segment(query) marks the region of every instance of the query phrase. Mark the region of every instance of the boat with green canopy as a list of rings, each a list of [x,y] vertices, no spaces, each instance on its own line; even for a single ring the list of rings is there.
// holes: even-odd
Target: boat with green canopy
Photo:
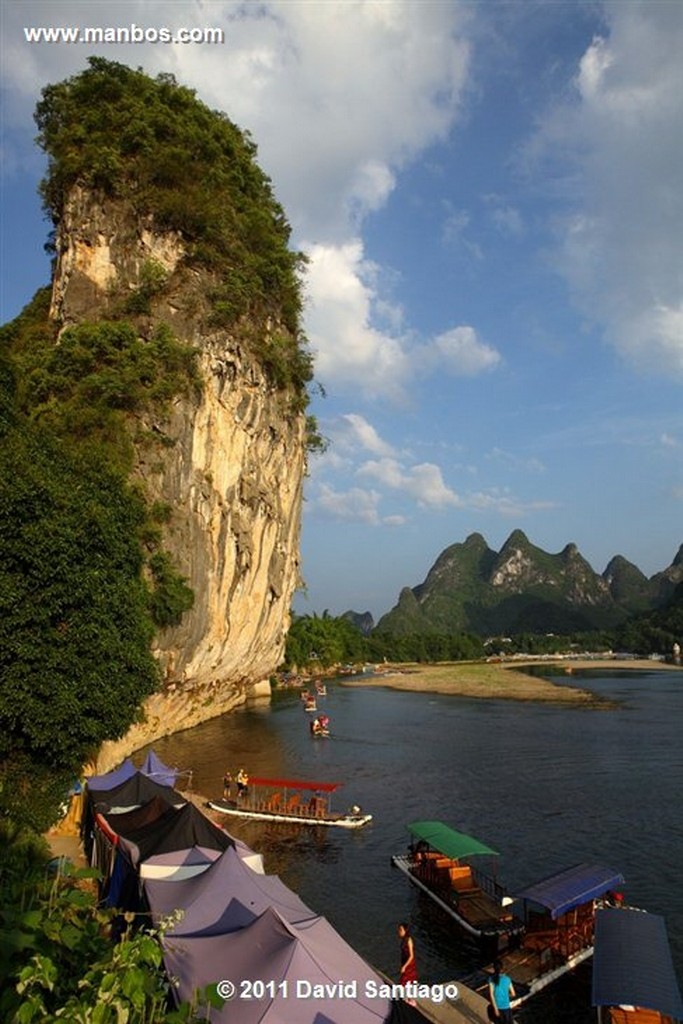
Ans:
[[[441,821],[415,821],[406,826],[413,839],[406,854],[395,854],[391,862],[404,873],[413,884],[425,893],[466,931],[480,941],[493,942],[498,952],[508,948],[512,936],[520,934],[524,923],[514,915],[509,907],[513,902],[495,878],[495,866],[491,874],[484,870],[482,858],[491,858],[494,865],[498,852],[477,839],[454,829]],[[469,858],[477,858],[476,864],[469,863]]]

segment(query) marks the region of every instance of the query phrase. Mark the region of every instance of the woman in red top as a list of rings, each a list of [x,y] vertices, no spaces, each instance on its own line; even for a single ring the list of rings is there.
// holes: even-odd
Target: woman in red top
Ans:
[[[401,941],[401,958],[400,977],[399,981],[401,985],[405,985],[409,982],[417,982],[417,972],[413,940],[410,934],[409,926],[405,923],[398,924],[398,934]]]

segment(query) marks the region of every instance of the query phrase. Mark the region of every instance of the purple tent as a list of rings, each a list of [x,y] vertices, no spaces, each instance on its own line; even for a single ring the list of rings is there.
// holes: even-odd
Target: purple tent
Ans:
[[[248,926],[270,906],[275,907],[286,921],[297,924],[317,916],[276,876],[256,873],[244,863],[235,849],[227,849],[211,866],[200,875],[181,881],[144,879],[144,890],[155,922],[178,909],[183,909],[184,915],[180,923],[169,934],[174,936],[185,935],[221,935]]]
[[[176,782],[178,771],[165,765],[151,749],[147,755],[143,764],[140,769],[141,772],[160,784],[165,786],[174,787]]]
[[[230,934],[206,937],[190,937],[167,934],[163,939],[165,965],[169,975],[178,979],[178,997],[180,1001],[191,1000],[196,990],[227,981],[234,985],[235,997],[225,1002],[221,1010],[211,1009],[211,1021],[215,1024],[321,1024],[378,1024],[388,1019],[392,1011],[391,1000],[374,994],[384,982],[321,916],[296,925],[289,923],[271,906],[248,926]],[[261,998],[240,998],[252,982],[269,983]],[[325,985],[336,987],[332,992],[312,987]]]
[[[85,780],[88,788],[93,791],[108,790],[113,789],[126,781],[136,774],[137,770],[130,759],[126,759],[117,769],[103,775],[90,777]]]

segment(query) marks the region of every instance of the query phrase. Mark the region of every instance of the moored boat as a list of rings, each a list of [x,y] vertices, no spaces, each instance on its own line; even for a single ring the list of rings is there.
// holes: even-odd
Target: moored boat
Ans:
[[[415,841],[406,855],[394,855],[391,862],[406,874],[410,881],[424,892],[468,933],[481,941],[494,941],[498,951],[507,948],[512,937],[522,932],[523,924],[511,911],[511,900],[493,876],[488,874],[480,866],[469,864],[469,858],[495,858],[500,854],[475,838],[457,831],[438,821],[416,821],[407,826]]]
[[[503,972],[512,979],[517,996],[514,1005],[521,1004],[592,956],[595,916],[597,908],[619,901],[622,897],[615,892],[624,882],[623,876],[609,867],[582,863],[552,875],[514,894],[515,899],[523,901],[524,931],[517,945],[498,956]],[[492,965],[463,979],[464,984],[483,992],[488,986]]]
[[[372,820],[372,815],[364,813],[361,808],[355,805],[345,812],[334,812],[331,808],[331,795],[341,787],[340,783],[260,778],[250,778],[248,793],[239,800],[219,799],[209,801],[208,806],[222,814],[265,821],[277,821],[301,824],[331,826],[353,829],[361,827]]]

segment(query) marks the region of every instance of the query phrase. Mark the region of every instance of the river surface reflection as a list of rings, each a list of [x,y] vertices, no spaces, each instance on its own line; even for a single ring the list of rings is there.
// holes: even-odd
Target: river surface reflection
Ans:
[[[500,850],[499,878],[512,890],[579,861],[599,862],[624,873],[627,901],[665,916],[679,981],[683,978],[683,887],[679,884],[683,862],[683,673],[662,671],[614,673],[574,673],[570,681],[619,702],[617,709],[605,710],[470,699],[369,688],[350,688],[331,682],[318,706],[331,717],[331,738],[312,739],[297,691],[277,691],[270,702],[258,703],[156,743],[153,748],[165,762],[193,770],[194,788],[210,797],[220,795],[223,772],[244,766],[250,774],[344,782],[335,798],[339,810],[356,803],[375,816],[371,825],[357,832],[229,821],[225,827],[264,854],[267,870],[277,874],[375,966],[395,978],[399,961],[395,924],[402,919],[412,922],[422,982],[435,982],[455,978],[476,964],[476,952],[455,928],[390,865],[390,857],[407,846],[406,821],[438,818]],[[519,1024],[595,1022],[590,1006],[590,967],[583,968],[517,1012]]]

